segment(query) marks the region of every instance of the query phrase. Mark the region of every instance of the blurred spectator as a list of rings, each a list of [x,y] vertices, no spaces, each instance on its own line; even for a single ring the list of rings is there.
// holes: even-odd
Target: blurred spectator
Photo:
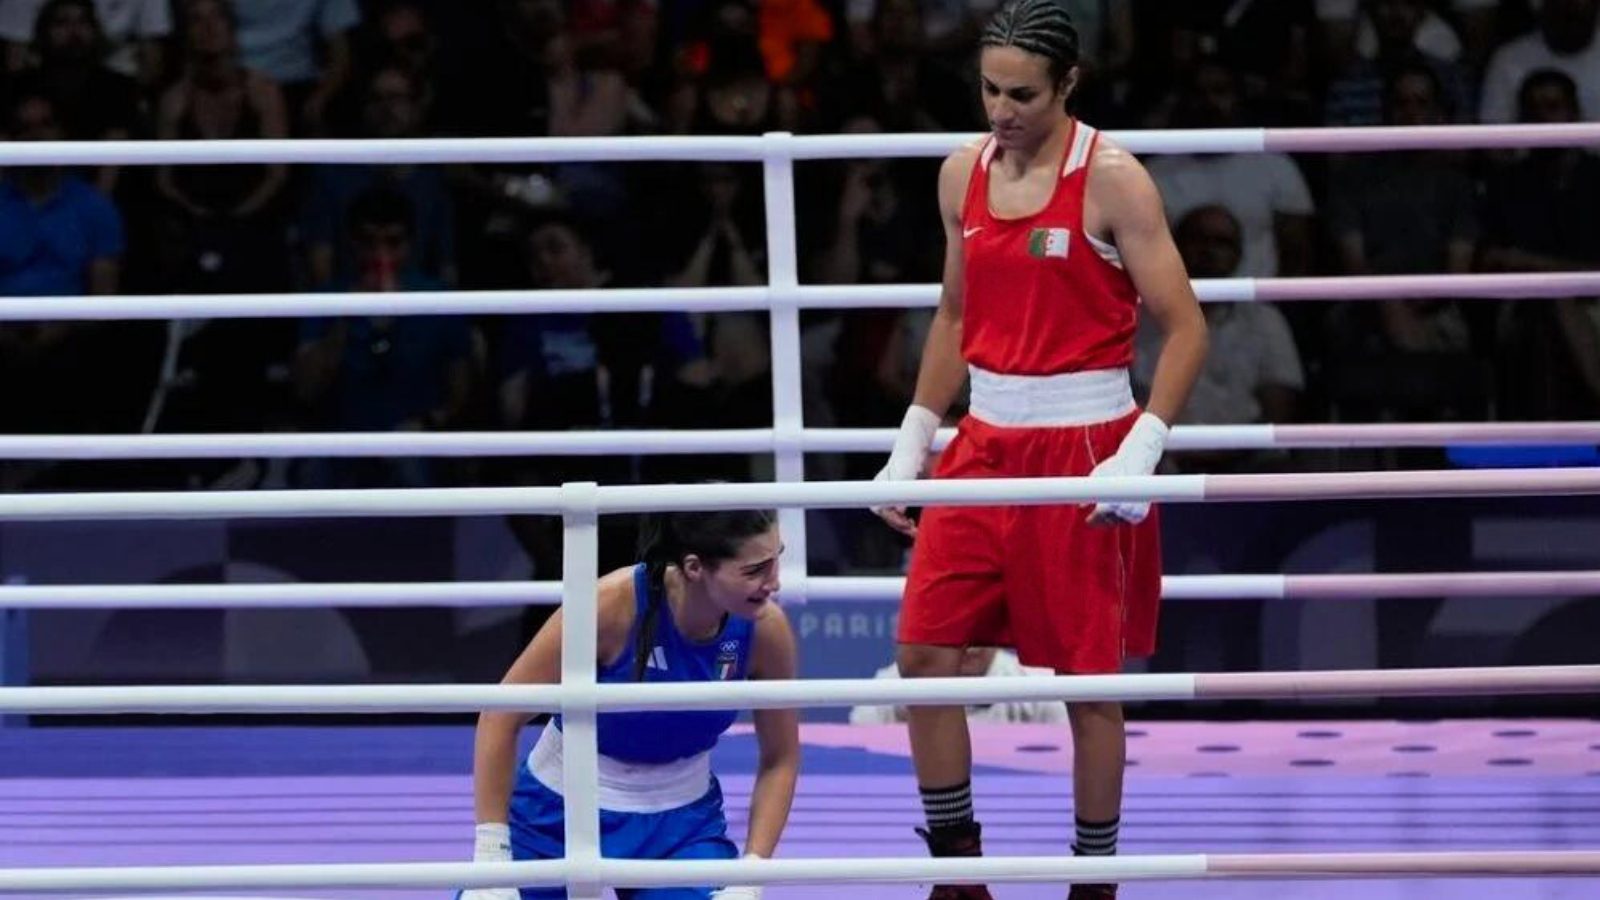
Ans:
[[[618,70],[608,65],[580,66],[572,38],[559,33],[546,44],[545,55],[548,81],[550,135],[556,137],[617,137],[636,129],[630,119],[639,109],[629,84]],[[621,167],[601,163],[567,162],[553,166],[553,177],[566,203],[598,219],[610,219],[621,215],[627,203],[628,190]]]
[[[120,261],[124,239],[121,219],[114,205],[103,194],[61,166],[13,167],[0,172],[0,296],[111,294],[118,292]],[[51,97],[39,92],[18,92],[11,97],[6,112],[6,139],[16,141],[49,141],[65,139],[64,129]]]
[[[376,316],[372,317],[306,320],[301,327],[301,344],[295,364],[295,378],[301,398],[313,411],[314,426],[334,430],[440,430],[458,425],[471,391],[473,340],[471,324],[456,316]],[[404,195],[378,188],[361,194],[352,205],[349,222],[360,265],[359,274],[331,284],[332,290],[364,292],[434,290],[442,288],[438,281],[418,273],[409,260],[414,234],[414,212]],[[435,483],[426,460],[392,459],[388,460],[336,460],[307,465],[303,476],[308,484],[322,487],[419,486]],[[405,297],[397,295],[395,305],[403,305]]]
[[[49,0],[39,11],[33,46],[38,66],[16,75],[17,91],[48,95],[67,140],[124,140],[144,131],[141,122],[141,98],[134,78],[113,71],[103,64],[102,45],[106,42],[91,0]],[[115,191],[120,167],[100,167],[94,180],[101,191],[109,195]]]
[[[617,43],[613,56],[614,63],[634,90],[636,107],[633,118],[657,124],[666,98],[674,88],[674,77],[668,55],[662,52],[659,5],[653,0],[621,0],[618,4],[618,26]]]
[[[443,85],[441,116],[450,130],[475,137],[539,137],[552,135],[555,92],[551,79],[552,67],[573,65],[566,36],[567,22],[563,4],[554,0],[496,0],[494,29],[486,45],[462,60]],[[524,215],[562,206],[566,201],[555,181],[556,167],[549,164],[505,162],[458,167],[455,173],[464,239],[458,253],[464,287],[502,289],[525,281]],[[575,109],[569,103],[566,114],[571,121]]]
[[[798,106],[793,92],[777,85],[768,78],[760,54],[753,45],[730,43],[719,47],[700,81],[687,92],[674,96],[668,115],[667,128],[676,133],[712,134],[758,134],[774,130],[792,130],[798,125]]]
[[[942,263],[942,244],[927,226],[937,222],[936,211],[926,207],[926,192],[907,182],[908,170],[900,160],[852,160],[839,166],[839,180],[817,193],[830,199],[831,234],[813,255],[812,281],[837,284],[887,284],[937,281]],[[802,371],[818,383],[810,395],[823,394],[831,411],[825,415],[845,426],[878,426],[893,419],[910,401],[922,344],[917,340],[933,311],[920,309],[877,309],[839,313],[826,327],[832,336],[826,359],[813,354]],[[843,130],[849,134],[881,131],[873,119],[863,116],[849,120]],[[871,463],[866,457],[852,462]]]
[[[777,84],[800,85],[810,83],[818,72],[824,46],[834,38],[835,30],[832,14],[820,0],[757,0],[759,42],[768,77]]]
[[[928,246],[924,217],[931,213],[903,181],[902,172],[890,159],[852,160],[842,165],[842,184],[825,194],[834,201],[831,239],[815,258],[814,280],[826,283],[905,283],[915,273],[921,277],[940,262],[939,248]],[[871,116],[855,116],[845,122],[840,132],[850,134],[878,133],[886,130]]]
[[[349,34],[360,22],[360,12],[354,0],[231,0],[236,11],[238,47],[243,64],[279,84],[296,134],[318,134],[323,132],[325,112],[350,81],[352,56]]]
[[[169,289],[238,292],[269,291],[286,287],[286,239],[281,221],[281,197],[287,178],[286,165],[189,165],[160,167],[156,179],[158,191],[168,202],[165,278]],[[184,38],[183,75],[162,97],[157,132],[162,139],[213,140],[286,137],[288,131],[282,94],[273,81],[239,64],[233,18],[227,0],[185,0],[181,19]]]
[[[13,167],[0,172],[0,296],[70,296],[117,293],[123,243],[122,223],[116,209],[104,195],[62,167]],[[96,353],[105,337],[116,338],[115,325],[17,322],[0,325],[0,384],[7,402],[6,430],[51,432],[93,430],[108,409],[138,405],[122,388],[140,381],[132,371],[117,375]],[[9,99],[3,121],[7,141],[50,141],[63,139],[63,130],[48,96],[20,92]]]
[[[822,49],[834,37],[834,23],[829,10],[817,0],[709,0],[698,5],[697,23],[692,28],[693,38],[681,44],[684,64],[692,73],[703,74],[723,64],[719,57],[733,49],[755,48],[763,76],[775,84],[798,85],[808,82],[818,70]]]
[[[440,40],[421,0],[393,0],[378,11],[370,37],[366,70],[388,66],[398,67],[411,79],[419,112],[419,133],[428,134],[438,131],[436,120],[440,73]]]
[[[709,369],[685,314],[598,314],[574,313],[499,317],[491,334],[491,362],[498,427],[516,430],[561,431],[643,426],[645,415],[662,416],[653,427],[683,427],[671,417],[687,391],[702,388],[710,382]],[[602,264],[584,222],[575,216],[553,212],[538,216],[526,233],[527,284],[535,289],[586,290],[621,287],[610,268]],[[632,480],[626,460],[587,456],[507,460],[511,480],[516,484],[555,485],[572,480]],[[560,523],[548,517],[516,517],[510,524],[538,573],[557,572],[560,566]],[[608,546],[627,546],[628,535],[607,530]],[[645,411],[646,404],[675,409]],[[620,519],[614,525],[627,529]]]
[[[1489,271],[1571,271],[1600,268],[1600,223],[1592,213],[1600,199],[1600,159],[1580,147],[1533,149],[1509,167],[1491,174],[1486,184],[1482,262]],[[1600,302],[1590,297],[1507,302],[1502,306],[1498,328],[1499,354],[1498,412],[1503,418],[1527,420],[1600,418]],[[1578,88],[1567,74],[1547,70],[1530,74],[1519,92],[1519,121],[1546,124],[1578,121],[1581,117]]]
[[[454,207],[443,168],[436,165],[322,165],[314,168],[301,220],[310,279],[313,284],[349,278],[358,273],[356,248],[345,218],[355,198],[376,187],[385,187],[406,196],[416,214],[408,262],[417,272],[446,284],[455,282]],[[373,70],[363,83],[360,136],[378,141],[419,137],[423,113],[418,84],[408,71],[393,63]]]
[[[1491,57],[1484,78],[1480,111],[1480,121],[1493,124],[1508,123],[1516,118],[1518,92],[1528,76],[1536,71],[1548,69],[1563,72],[1573,79],[1579,90],[1580,108],[1586,118],[1600,115],[1600,41],[1596,41],[1597,20],[1600,16],[1600,0],[1542,0],[1537,5],[1537,29],[1498,47]]]
[[[765,236],[762,222],[759,190],[751,179],[752,171],[725,163],[698,163],[690,170],[695,176],[695,193],[684,203],[677,205],[678,222],[673,235],[666,236],[672,243],[662,248],[671,260],[679,260],[671,268],[668,284],[675,287],[699,287],[717,285],[755,285],[764,283]]]
[[[1416,3],[1418,20],[1409,38],[1411,47],[1426,57],[1464,65],[1472,69],[1480,68],[1493,44],[1497,24],[1498,0],[1448,0],[1442,3]],[[1394,15],[1394,6],[1384,9],[1388,0],[1316,0],[1316,14],[1329,60],[1336,69],[1344,69],[1355,59],[1374,60],[1383,54],[1385,16]],[[1439,6],[1448,7],[1448,14],[1441,14]]]
[[[1461,68],[1451,61],[1459,55],[1459,44],[1449,54],[1425,45],[1423,30],[1431,15],[1423,0],[1374,0],[1370,4],[1370,28],[1374,42],[1372,52],[1355,54],[1327,90],[1324,123],[1331,126],[1360,126],[1381,124],[1383,117],[1383,95],[1387,78],[1402,67],[1427,66],[1443,88],[1444,121],[1469,120],[1475,107],[1469,81]]]
[[[1151,36],[1151,53],[1139,77],[1145,94],[1156,94],[1191,84],[1209,61],[1218,60],[1238,81],[1237,91],[1262,120],[1248,124],[1283,124],[1287,122],[1314,121],[1319,107],[1314,101],[1312,33],[1315,23],[1311,0],[1186,0],[1175,3],[1142,3],[1135,6],[1140,32]]]
[[[135,79],[146,89],[156,88],[163,76],[163,43],[173,32],[168,0],[92,0],[101,38],[95,49],[104,65],[113,72]],[[40,43],[43,32],[41,13],[49,3],[45,0],[4,0],[0,5],[0,39],[5,42],[6,69],[18,72],[29,64],[29,47]]]
[[[1471,270],[1477,232],[1473,183],[1458,153],[1421,151],[1371,154],[1354,161],[1348,171],[1340,172],[1330,193],[1329,226],[1337,242],[1342,271],[1348,275],[1442,273],[1461,274]],[[1451,303],[1402,301],[1398,303],[1381,303],[1383,331],[1394,348],[1402,352],[1464,351],[1469,337],[1459,309]],[[1442,124],[1444,119],[1439,84],[1431,67],[1415,65],[1398,70],[1388,81],[1385,124],[1404,127]]]
[[[992,723],[1062,723],[1067,721],[1066,704],[1054,701],[1015,701],[990,704],[976,704],[966,707],[969,721]],[[1052,670],[1022,665],[1012,651],[989,647],[966,648],[959,674],[966,677],[991,677],[1050,676],[1055,674]],[[905,707],[871,706],[857,706],[850,709],[849,723],[853,725],[885,725],[905,722]],[[900,678],[897,665],[891,664],[876,671],[873,677],[880,679]]]
[[[1338,355],[1333,371],[1335,402],[1357,418],[1447,420],[1487,417],[1489,367],[1475,356],[1474,326],[1462,304],[1446,299],[1340,303],[1333,312],[1331,335]],[[1443,273],[1460,274],[1471,270],[1477,234],[1474,186],[1461,156],[1445,150],[1368,154],[1338,172],[1330,194],[1329,226],[1337,242],[1342,271],[1347,275]],[[1431,126],[1443,121],[1439,83],[1429,66],[1410,66],[1391,75],[1386,92],[1386,125]]]
[[[1169,220],[1177,221],[1197,207],[1215,205],[1227,208],[1244,230],[1243,258],[1237,273],[1242,277],[1302,276],[1310,271],[1313,203],[1309,187],[1293,160],[1284,154],[1269,153],[1165,155],[1151,159],[1147,167],[1161,190]],[[1173,123],[1184,128],[1226,128],[1242,126],[1238,78],[1220,59],[1210,59],[1196,66],[1194,82],[1181,92]]]
[[[675,287],[748,286],[765,283],[765,232],[761,216],[760,194],[750,168],[721,163],[703,163],[690,170],[697,175],[697,192],[678,205],[676,236],[663,248],[667,253],[668,284]],[[759,427],[771,421],[770,362],[766,313],[756,312],[726,312],[694,316],[714,374],[716,399],[697,412],[696,425],[707,427]]]
[[[1245,424],[1294,422],[1297,403],[1306,385],[1300,357],[1287,321],[1274,305],[1263,302],[1218,302],[1203,305],[1213,345],[1181,419],[1184,424]],[[1191,278],[1233,278],[1242,258],[1242,231],[1236,219],[1221,206],[1203,206],[1188,213],[1175,227],[1175,240]],[[1262,467],[1273,455],[1244,452],[1192,452],[1172,455],[1169,468],[1174,471],[1233,471]],[[1162,337],[1146,315],[1141,317],[1132,376],[1137,393],[1146,397],[1153,381]]]
[[[958,72],[927,52],[923,10],[918,0],[877,0],[867,36],[872,52],[861,57],[848,72],[833,80],[830,105],[842,111],[847,120],[854,114],[873,115],[888,132],[939,131],[975,131],[983,129],[981,104],[970,79],[959,73],[971,71],[972,59]]]

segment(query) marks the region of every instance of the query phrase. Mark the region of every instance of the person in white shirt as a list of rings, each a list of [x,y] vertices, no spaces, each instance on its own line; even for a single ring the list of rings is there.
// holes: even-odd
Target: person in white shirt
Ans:
[[[1152,158],[1147,167],[1160,192],[1169,222],[1177,222],[1198,207],[1216,205],[1227,209],[1241,225],[1243,237],[1242,254],[1237,276],[1263,278],[1307,274],[1312,244],[1312,216],[1316,208],[1308,185],[1294,161],[1282,153],[1246,154],[1178,154]],[[1197,64],[1193,83],[1185,90],[1174,113],[1174,125],[1189,128],[1229,128],[1243,125],[1238,78],[1221,60],[1212,57]]]
[[[1023,701],[968,706],[968,721],[999,723],[1055,723],[1068,721],[1066,703],[1057,701]],[[1055,675],[1052,669],[1022,666],[1013,652],[992,647],[971,647],[966,650],[960,671],[961,676],[978,677],[1012,677],[1028,675]],[[855,725],[895,724],[907,721],[905,707],[873,706],[855,706],[850,710],[849,723]],[[876,670],[874,678],[899,678],[899,672],[895,663]]]
[[[1499,47],[1490,59],[1485,73],[1480,105],[1480,120],[1487,124],[1507,124],[1517,120],[1519,89],[1530,74],[1547,69],[1565,73],[1579,86],[1580,107],[1591,121],[1600,109],[1600,40],[1596,40],[1597,21],[1600,17],[1600,0],[1541,0],[1538,11],[1538,28]]]

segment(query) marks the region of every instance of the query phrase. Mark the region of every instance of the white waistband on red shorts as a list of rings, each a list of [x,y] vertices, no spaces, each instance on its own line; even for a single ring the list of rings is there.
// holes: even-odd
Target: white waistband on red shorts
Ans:
[[[1128,370],[1124,368],[1094,370],[1045,376],[1012,375],[990,372],[976,366],[969,366],[971,385],[970,413],[977,419],[996,426],[1034,427],[1086,425],[1116,420],[1136,409]]]
[[[657,813],[679,808],[699,800],[709,791],[711,783],[710,753],[701,753],[684,759],[660,764],[634,764],[602,755],[599,759],[598,807],[604,810],[637,813]],[[546,725],[527,759],[528,770],[537,780],[557,794],[563,794],[563,734],[552,725]]]

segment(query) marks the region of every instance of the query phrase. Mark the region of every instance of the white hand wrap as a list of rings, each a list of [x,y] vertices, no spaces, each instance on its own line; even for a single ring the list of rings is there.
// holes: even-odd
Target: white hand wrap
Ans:
[[[924,468],[941,419],[929,409],[912,404],[907,410],[903,419],[890,456],[885,466],[874,479],[880,481],[915,480],[922,477]],[[873,507],[874,513],[880,512],[884,507]]]
[[[761,900],[763,887],[759,886],[729,886],[718,889],[711,894],[711,900]],[[765,858],[753,853],[748,853],[743,858],[747,860],[760,860]]]
[[[499,863],[512,861],[509,827],[502,823],[481,823],[475,827],[473,862]],[[479,888],[459,892],[457,900],[520,900],[520,892],[514,888]]]
[[[1136,421],[1133,427],[1124,438],[1115,454],[1098,464],[1091,473],[1091,477],[1143,476],[1153,474],[1163,454],[1169,430],[1168,426],[1155,415],[1144,413]],[[1108,515],[1119,522],[1136,525],[1145,519],[1149,511],[1149,502],[1116,501],[1097,504],[1090,516]]]

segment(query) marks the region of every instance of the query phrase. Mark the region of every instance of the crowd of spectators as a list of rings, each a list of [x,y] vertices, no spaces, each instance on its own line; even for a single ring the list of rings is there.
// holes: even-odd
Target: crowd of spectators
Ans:
[[[0,170],[0,296],[758,285],[767,279],[761,170],[737,163],[400,165],[384,161],[384,141],[411,137],[983,131],[974,49],[989,0],[3,0],[0,4],[0,130],[5,140],[203,139],[349,137],[373,141],[372,162],[357,166],[211,165]],[[17,433],[758,427],[772,421],[766,317],[762,313],[575,315],[0,324],[3,430]],[[1082,36],[1083,74],[1074,112],[1106,129],[1572,122],[1600,118],[1599,0],[1069,0]],[[1600,261],[1600,158],[1584,148],[1508,152],[1404,152],[1349,155],[1173,155],[1148,158],[1190,273],[1205,278],[1575,270]],[[1600,308],[1592,297],[1543,301],[1423,300],[1208,305],[1214,349],[1186,416],[1191,423],[1600,419]],[[770,471],[761,457],[233,461],[4,467],[4,486],[348,487],[761,477]],[[933,187],[937,160],[814,162],[797,166],[801,280],[816,284],[935,282],[943,249]],[[804,314],[805,415],[808,426],[892,426],[909,400],[928,310],[874,310]],[[863,520],[835,534],[843,566],[894,565],[898,547]],[[1284,454],[1173,455],[1174,470],[1241,471],[1298,465]],[[811,459],[819,477],[872,477],[877,455]],[[1149,354],[1142,355],[1134,381],[1147,385]],[[549,548],[528,522],[525,546]],[[1379,455],[1362,466],[1406,464]]]

